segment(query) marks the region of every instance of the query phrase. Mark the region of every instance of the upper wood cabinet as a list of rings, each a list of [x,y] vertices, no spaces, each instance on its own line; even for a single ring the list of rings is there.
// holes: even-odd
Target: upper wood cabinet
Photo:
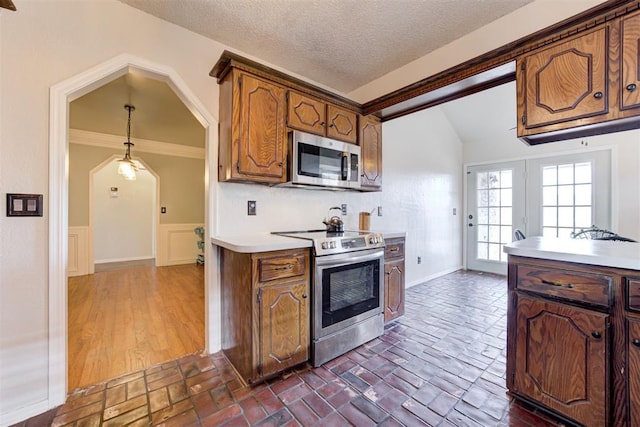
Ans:
[[[294,91],[288,91],[288,105],[287,124],[289,127],[316,134],[323,136],[326,134],[326,103],[316,99],[306,96]]]
[[[622,52],[620,57],[621,65],[621,73],[622,77],[620,81],[621,105],[621,110],[640,108],[640,12],[632,15],[624,17],[620,20],[620,36]]]
[[[286,92],[285,88],[263,79],[234,69],[224,77],[220,89],[220,130],[219,153],[219,181],[253,181],[269,183],[277,183],[284,182],[286,178],[285,156],[286,132],[285,124],[286,104]]]
[[[608,28],[604,27],[576,38],[533,54],[522,60],[521,65],[524,69],[522,75],[525,89],[524,100],[524,112],[520,117],[523,125],[526,129],[608,113],[607,60],[608,60],[607,39]]]
[[[639,67],[640,13],[635,13],[607,23],[568,39],[547,46],[518,58],[516,71],[518,98],[518,137],[531,144],[542,143],[640,127],[640,71]]]
[[[306,96],[294,91],[288,91],[288,107],[287,124],[289,127],[332,138],[355,144],[357,143],[357,115],[356,113],[322,101]]]
[[[363,190],[376,191],[380,191],[382,187],[382,127],[380,121],[373,116],[360,116],[360,135],[361,157],[361,185]]]
[[[331,104],[327,104],[327,111],[328,124],[327,129],[327,137],[341,140],[355,144],[357,144],[357,137],[358,133],[357,122],[357,115],[355,112],[347,110]]]

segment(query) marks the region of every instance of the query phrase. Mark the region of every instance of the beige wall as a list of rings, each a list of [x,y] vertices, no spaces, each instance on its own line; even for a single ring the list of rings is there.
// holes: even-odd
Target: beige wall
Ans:
[[[142,161],[160,177],[160,206],[167,206],[167,213],[160,215],[160,224],[167,224],[204,223],[204,177],[205,167],[203,159],[197,159],[146,153],[135,153],[134,158]],[[113,155],[121,156],[124,150],[119,150],[76,144],[69,144],[69,226],[85,226],[89,224],[89,174],[91,170]]]

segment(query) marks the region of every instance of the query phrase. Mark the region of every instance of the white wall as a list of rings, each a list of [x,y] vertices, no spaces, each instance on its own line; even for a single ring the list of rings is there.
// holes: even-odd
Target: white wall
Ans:
[[[49,91],[52,86],[124,53],[169,67],[177,73],[213,117],[218,117],[218,85],[208,74],[222,52],[225,46],[150,16],[114,0],[96,1],[61,1],[33,0],[18,2],[18,12],[0,11],[0,167],[0,211],[4,211],[4,193],[22,192],[44,194],[44,216],[33,218],[9,218],[0,215],[0,373],[0,425],[16,422],[50,408],[49,400],[48,249]],[[218,324],[217,319],[210,319],[212,323]]]
[[[118,174],[118,162],[114,160],[93,174],[93,211],[94,262],[99,263],[146,259],[150,259],[155,257],[154,249],[155,245],[154,234],[156,195],[156,178],[146,170],[139,170],[135,181],[128,181]],[[112,186],[118,190],[111,192]]]

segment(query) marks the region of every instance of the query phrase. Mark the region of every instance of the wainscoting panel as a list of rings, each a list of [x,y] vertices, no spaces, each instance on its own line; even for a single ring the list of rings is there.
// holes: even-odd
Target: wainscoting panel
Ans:
[[[69,277],[74,276],[86,275],[90,273],[89,268],[88,234],[89,230],[88,226],[70,226],[68,229],[68,264],[67,273]]]
[[[194,229],[198,227],[203,227],[203,224],[161,224],[159,228],[158,239],[158,252],[156,262],[157,266],[163,266],[184,264],[195,263],[198,255],[200,252],[197,246],[199,240],[199,236],[195,234]]]

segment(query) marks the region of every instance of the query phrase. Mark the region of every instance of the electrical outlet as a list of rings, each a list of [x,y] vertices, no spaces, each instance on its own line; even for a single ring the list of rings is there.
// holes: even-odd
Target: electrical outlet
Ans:
[[[377,214],[378,216],[382,216],[382,206],[378,206],[377,209]]]
[[[342,215],[347,215],[347,204],[343,204],[341,205]]]
[[[256,214],[256,209],[257,205],[256,201],[248,201],[247,208],[247,215],[251,216],[255,216]]]
[[[421,264],[422,260],[420,256],[418,256],[417,259],[417,264]]]
[[[456,216],[457,214],[457,209],[455,208],[453,208],[453,215]]]

